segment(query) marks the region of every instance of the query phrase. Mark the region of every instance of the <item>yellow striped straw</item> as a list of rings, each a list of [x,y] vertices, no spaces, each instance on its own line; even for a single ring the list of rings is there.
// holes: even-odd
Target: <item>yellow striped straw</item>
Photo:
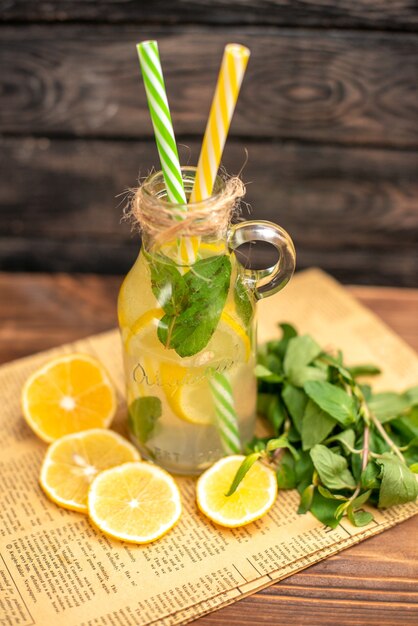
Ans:
[[[190,198],[190,202],[195,202],[203,200],[211,196],[217,173],[219,168],[224,147],[250,54],[249,49],[239,44],[228,44],[225,48],[214,96],[205,133],[198,163],[194,186]]]

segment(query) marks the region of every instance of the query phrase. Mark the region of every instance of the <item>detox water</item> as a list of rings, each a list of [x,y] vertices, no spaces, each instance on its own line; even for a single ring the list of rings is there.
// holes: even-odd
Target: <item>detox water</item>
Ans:
[[[178,241],[171,243],[167,249],[151,255],[144,247],[121,287],[118,305],[119,322],[122,336],[130,435],[144,457],[152,460],[175,473],[199,473],[227,453],[220,434],[216,413],[216,403],[209,381],[214,372],[220,372],[231,384],[241,446],[253,437],[256,404],[254,300],[242,277],[235,255],[229,253],[224,242],[216,243],[199,242],[199,260],[190,265],[180,262],[181,245]],[[189,309],[181,311],[176,303],[187,296],[185,289],[192,290],[193,298]]]

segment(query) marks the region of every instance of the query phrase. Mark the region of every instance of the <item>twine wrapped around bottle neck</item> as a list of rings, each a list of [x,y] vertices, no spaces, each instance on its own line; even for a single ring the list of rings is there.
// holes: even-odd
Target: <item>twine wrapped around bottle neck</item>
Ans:
[[[220,237],[224,236],[239,201],[245,194],[245,186],[239,177],[233,177],[221,182],[219,191],[206,200],[183,206],[173,204],[166,201],[163,192],[154,193],[146,182],[135,190],[130,202],[129,214],[137,223],[142,233],[154,239],[154,244],[159,245],[179,237]],[[185,191],[189,194],[191,189]]]

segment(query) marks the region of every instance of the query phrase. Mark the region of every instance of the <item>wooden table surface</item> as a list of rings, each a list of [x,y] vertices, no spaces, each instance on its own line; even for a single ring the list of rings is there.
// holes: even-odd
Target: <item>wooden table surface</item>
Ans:
[[[417,539],[418,515],[379,536],[374,537],[236,603],[199,619],[195,623],[201,626],[271,624],[317,625],[323,626],[333,624],[374,626],[418,624],[418,544]],[[16,274],[0,273],[0,364],[14,359],[98,332],[113,328],[116,324],[116,298],[121,278],[94,275],[42,274]],[[414,348],[418,351],[418,290],[370,287],[349,287],[350,292],[377,314]]]

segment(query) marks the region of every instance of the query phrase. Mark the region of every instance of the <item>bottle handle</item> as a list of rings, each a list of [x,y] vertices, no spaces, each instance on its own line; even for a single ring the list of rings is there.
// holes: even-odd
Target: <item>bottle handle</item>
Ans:
[[[231,226],[228,241],[229,248],[233,251],[243,244],[256,241],[261,241],[269,243],[275,247],[279,255],[278,261],[271,267],[258,270],[243,268],[243,272],[249,283],[253,283],[253,287],[256,298],[260,299],[271,296],[284,288],[291,278],[294,272],[296,260],[296,254],[292,240],[286,231],[272,222],[259,220],[241,222]],[[266,277],[270,279],[265,282]]]

